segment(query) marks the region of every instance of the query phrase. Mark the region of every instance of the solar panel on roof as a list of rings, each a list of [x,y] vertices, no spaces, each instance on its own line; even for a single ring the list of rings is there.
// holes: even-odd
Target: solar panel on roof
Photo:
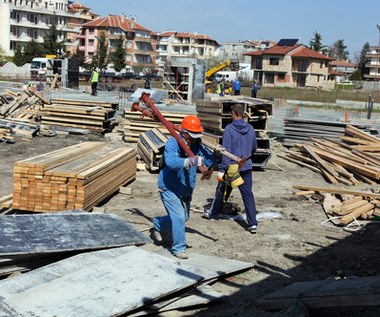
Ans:
[[[280,46],[291,46],[295,45],[298,41],[300,39],[281,39],[278,43],[277,45]]]

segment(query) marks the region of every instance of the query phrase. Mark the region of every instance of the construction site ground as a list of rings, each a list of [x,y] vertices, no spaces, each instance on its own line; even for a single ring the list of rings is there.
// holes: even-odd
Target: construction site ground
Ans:
[[[280,143],[274,140],[271,144],[273,155],[265,169],[253,172],[254,183],[253,188],[258,212],[265,216],[259,223],[258,231],[255,235],[247,232],[239,221],[225,220],[210,221],[202,218],[202,211],[208,207],[216,189],[216,175],[206,181],[199,179],[193,196],[191,216],[187,224],[187,243],[192,246],[188,251],[190,258],[192,252],[219,256],[254,263],[253,269],[215,283],[214,289],[227,296],[223,301],[204,307],[183,311],[164,312],[159,316],[339,316],[340,312],[332,308],[316,312],[308,311],[298,305],[290,305],[286,311],[276,312],[266,312],[256,306],[256,301],[271,293],[295,282],[324,280],[328,278],[340,276],[372,276],[378,274],[380,269],[379,244],[380,237],[379,224],[372,222],[359,232],[348,232],[330,224],[321,225],[327,218],[319,201],[319,195],[305,197],[293,195],[292,186],[296,184],[316,186],[328,186],[325,180],[318,174],[277,157],[284,149]],[[137,172],[136,180],[126,186],[132,190],[116,193],[94,209],[111,214],[115,214],[126,220],[136,228],[151,237],[152,217],[165,214],[156,186],[158,174],[142,170]],[[120,133],[114,132],[103,136],[98,134],[80,135],[58,135],[54,137],[35,137],[29,142],[17,142],[13,144],[1,144],[0,149],[1,164],[0,177],[0,196],[12,193],[14,162],[82,142],[102,140],[133,147],[137,145],[124,142]],[[239,192],[236,188],[229,201],[244,209]],[[164,245],[152,243],[142,247],[146,249],[153,250],[171,246],[167,236]],[[369,185],[363,184],[357,187],[348,189],[363,190],[371,189]],[[352,309],[344,312],[345,316],[352,316],[359,311]],[[275,215],[281,213],[281,219],[270,219]],[[365,316],[365,310],[361,310],[358,316]]]

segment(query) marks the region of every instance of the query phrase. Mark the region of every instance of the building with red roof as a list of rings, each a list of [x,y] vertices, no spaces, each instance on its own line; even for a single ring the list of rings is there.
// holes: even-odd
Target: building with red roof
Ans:
[[[298,44],[298,39],[282,39],[274,46],[264,50],[251,52],[244,54],[251,57],[251,67],[254,71],[254,79],[262,86],[304,87],[312,87],[317,88],[330,89],[334,87],[334,82],[329,76],[329,62],[332,61],[332,58],[308,48],[303,45]]]
[[[137,23],[135,17],[129,19],[124,15],[109,15],[105,17],[98,18],[82,25],[81,33],[78,37],[80,41],[79,50],[83,51],[88,61],[92,60],[98,49],[99,43],[98,39],[104,34],[107,41],[107,45],[109,53],[115,50],[120,36],[124,39],[124,43],[126,52],[126,60],[125,62],[127,71],[147,69],[155,69],[157,38],[156,33]]]

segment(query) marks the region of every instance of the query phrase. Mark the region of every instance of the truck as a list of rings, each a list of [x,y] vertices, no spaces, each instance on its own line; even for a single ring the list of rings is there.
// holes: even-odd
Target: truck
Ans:
[[[62,66],[62,59],[58,59],[53,57],[36,57],[32,59],[31,66],[31,79],[33,80],[42,81],[46,81],[46,77],[49,75],[55,75],[56,73],[61,74]]]

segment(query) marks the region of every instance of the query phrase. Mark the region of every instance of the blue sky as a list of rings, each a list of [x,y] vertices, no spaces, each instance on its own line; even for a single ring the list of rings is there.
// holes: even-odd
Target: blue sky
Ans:
[[[299,38],[301,44],[308,44],[316,30],[322,37],[322,44],[328,46],[337,40],[343,39],[350,53],[350,57],[353,61],[367,41],[372,46],[379,44],[379,32],[376,25],[380,23],[380,0],[275,0],[217,0],[96,0],[72,0],[90,7],[94,12],[104,16],[110,14],[125,14],[128,18],[135,14],[138,23],[149,29],[158,32],[168,30],[203,33],[209,35],[220,43],[231,41],[242,41],[248,39],[266,39],[276,41],[282,38]]]

